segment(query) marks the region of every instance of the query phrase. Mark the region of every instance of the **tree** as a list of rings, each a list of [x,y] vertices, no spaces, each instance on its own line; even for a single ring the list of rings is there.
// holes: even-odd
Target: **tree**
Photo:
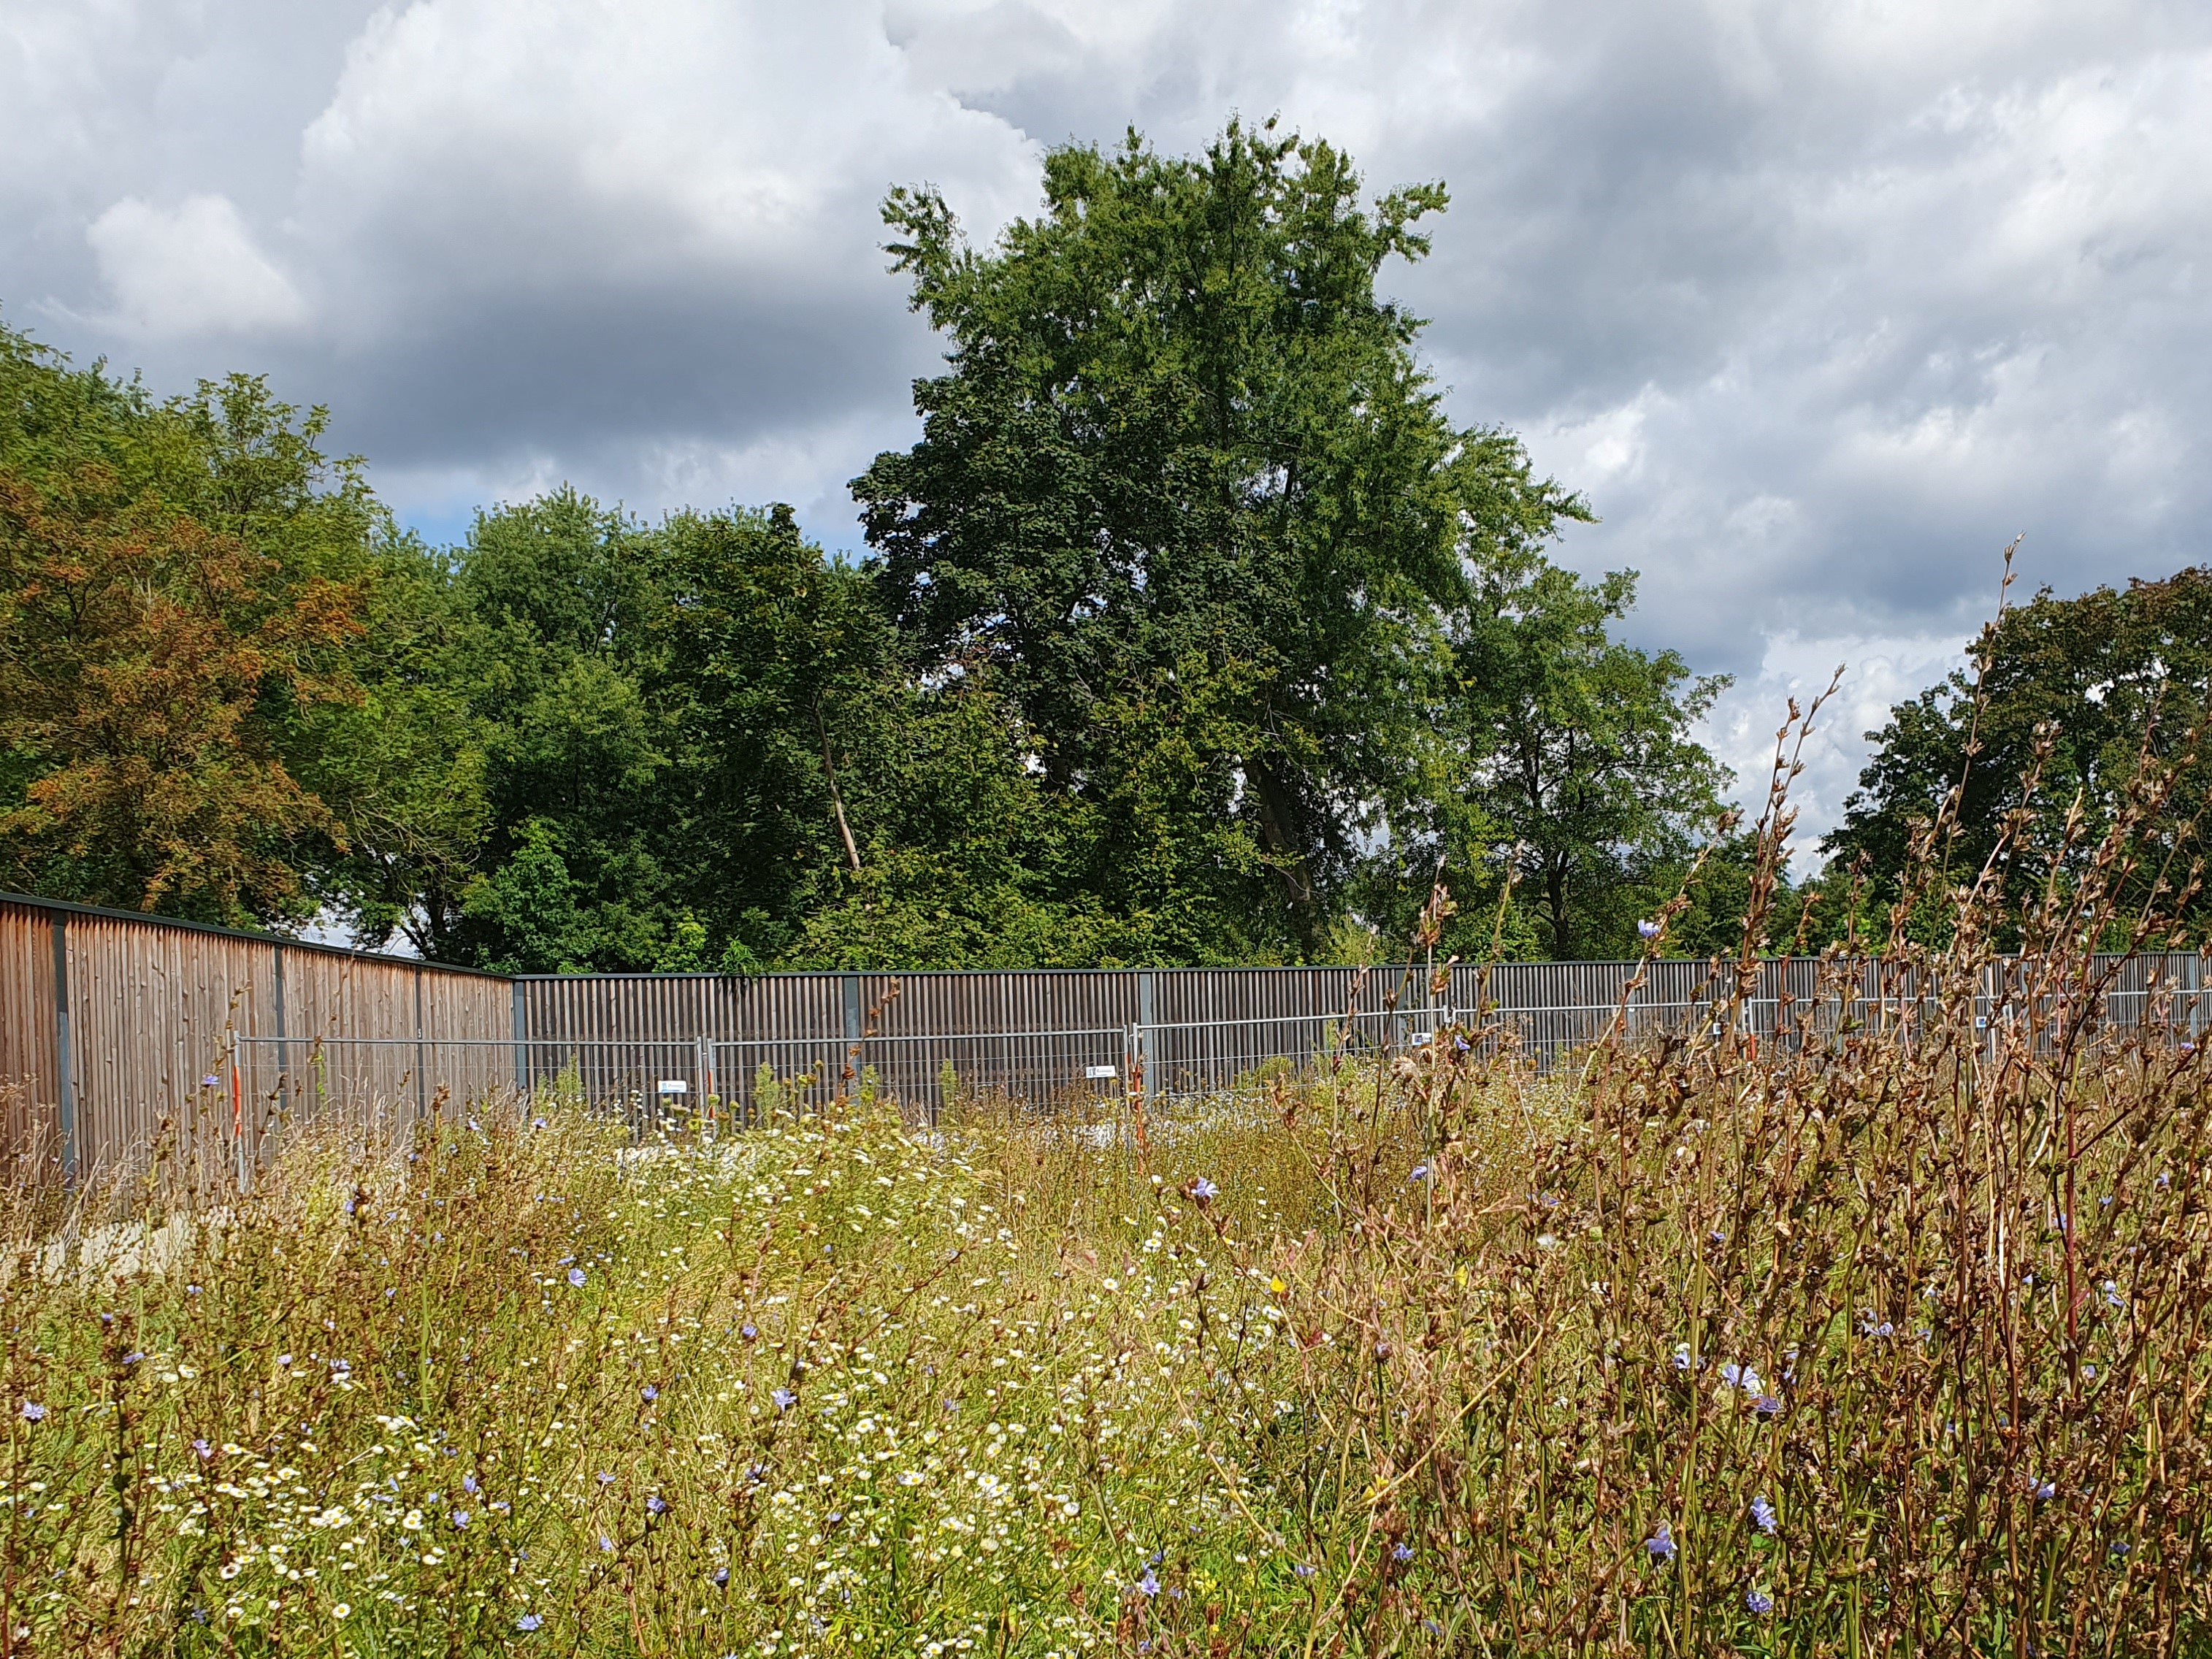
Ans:
[[[1933,823],[1954,789],[1959,799],[1932,855],[1953,880],[1972,879],[1996,854],[2008,816],[2024,805],[2029,812],[1997,868],[2015,914],[2050,875],[2076,875],[2118,816],[2145,762],[2182,768],[2166,807],[2130,832],[2140,872],[2125,902],[2142,902],[2149,882],[2172,860],[2185,866],[2203,844],[2195,820],[2205,807],[2212,761],[2196,736],[2212,698],[2212,568],[2196,566],[2168,578],[2057,599],[2046,587],[1985,628],[1977,644],[1983,705],[1977,720],[1975,677],[1963,670],[1893,708],[1883,728],[1866,734],[1875,748],[1838,827],[1821,843],[1830,860],[1826,886],[1839,887],[1843,871],[1863,865],[1875,899],[1885,904],[1898,897],[1917,830]]]
[[[43,893],[228,922],[297,923],[345,895],[339,866],[418,827],[403,815],[359,811],[370,799],[404,797],[451,757],[364,752],[352,714],[377,702],[396,731],[410,719],[409,690],[389,679],[368,641],[373,622],[396,623],[407,597],[390,586],[379,546],[390,527],[352,462],[329,463],[318,448],[325,416],[276,401],[262,380],[238,375],[165,403],[0,327],[0,662],[9,691],[0,708],[0,880]]]
[[[1696,835],[1718,817],[1728,775],[1692,737],[1692,728],[1727,683],[1726,677],[1692,677],[1677,653],[1649,653],[1611,639],[1607,630],[1633,604],[1634,574],[1620,571],[1589,583],[1522,549],[1505,550],[1483,567],[1458,651],[1459,721],[1469,758],[1468,794],[1509,840],[1522,893],[1540,915],[1554,958],[1626,955],[1635,948],[1635,920],[1664,900],[1682,877]]]
[[[1509,465],[1518,447],[1451,427],[1413,350],[1420,324],[1376,294],[1382,266],[1427,252],[1415,224],[1445,206],[1441,186],[1419,185],[1366,203],[1351,161],[1329,145],[1232,125],[1200,157],[1163,157],[1133,134],[1115,154],[1067,145],[1046,156],[1044,215],[1016,222],[988,252],[968,246],[943,199],[929,189],[895,191],[884,209],[916,306],[948,337],[950,373],[915,384],[923,436],[908,453],[883,454],[854,485],[888,598],[925,673],[988,666],[1032,738],[1044,787],[1095,813],[1100,829],[1091,889],[1113,913],[1158,917],[1179,953],[1255,959],[1315,950],[1413,756],[1429,739],[1430,693],[1448,661],[1443,619],[1466,602],[1464,555],[1504,494],[1515,512],[1547,522],[1577,510],[1568,496]]]

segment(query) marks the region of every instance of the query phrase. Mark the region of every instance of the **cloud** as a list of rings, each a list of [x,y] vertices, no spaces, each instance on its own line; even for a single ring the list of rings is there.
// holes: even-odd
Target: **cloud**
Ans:
[[[1429,260],[1388,281],[1431,325],[1425,343],[1455,416],[1521,430],[1540,466],[1588,494],[1601,519],[1560,545],[1570,564],[1642,573],[1632,636],[1739,676],[1713,731],[1741,769],[1791,684],[1850,659],[1855,701],[1808,778],[1809,830],[1848,793],[1867,726],[1962,648],[1993,599],[1998,548],[2024,529],[2023,578],[2067,591],[2191,562],[2212,499],[2212,12],[2166,0],[1991,0],[1808,8],[1783,0],[821,0],[805,7],[700,0],[360,0],[305,8],[274,0],[18,0],[0,22],[0,301],[67,349],[116,352],[164,387],[237,366],[268,369],[287,395],[332,405],[339,441],[369,454],[386,496],[424,522],[461,523],[466,505],[563,477],[646,513],[686,501],[787,497],[833,546],[856,539],[843,481],[914,430],[906,386],[939,353],[885,269],[876,207],[893,183],[934,180],[982,237],[1035,204],[1040,148],[1139,128],[1173,149],[1202,144],[1231,113],[1283,118],[1348,147],[1377,186],[1441,177],[1454,195]]]
[[[118,201],[90,225],[85,233],[99,263],[100,276],[118,303],[111,325],[126,334],[158,338],[207,334],[255,333],[295,327],[308,320],[310,309],[289,280],[258,247],[234,204],[221,195],[190,196],[173,209],[162,210],[134,197]]]

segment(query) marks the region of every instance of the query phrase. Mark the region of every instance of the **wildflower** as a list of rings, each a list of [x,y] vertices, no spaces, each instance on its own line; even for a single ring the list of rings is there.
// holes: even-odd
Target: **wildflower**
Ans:
[[[646,1506],[650,1513],[657,1516],[666,1513],[669,1506],[665,1499],[657,1493],[647,1498]]]
[[[544,1129],[549,1127],[548,1121],[542,1117],[537,1117],[532,1120],[532,1129]]]
[[[1765,1392],[1765,1385],[1753,1369],[1732,1362],[1722,1366],[1722,1376],[1726,1382],[1734,1386],[1740,1387],[1744,1392],[1756,1395]]]
[[[1661,923],[1654,920],[1644,919],[1638,921],[1637,925],[1639,936],[1644,939],[1648,941],[1657,938],[1662,931]]]
[[[145,1357],[142,1351],[134,1351],[123,1357],[119,1363],[125,1366],[136,1364],[143,1361]]]
[[[641,1389],[641,1398],[648,1403],[657,1401],[659,1395],[657,1386],[648,1383]]]
[[[203,1286],[197,1284],[188,1284],[185,1288],[188,1295],[198,1296],[203,1293]]]
[[[465,1528],[470,1523],[470,1512],[464,1510],[454,1510],[451,1515],[451,1522],[457,1530]]]
[[[1773,1612],[1774,1603],[1771,1596],[1753,1585],[1746,1591],[1745,1603],[1747,1609],[1755,1616],[1764,1617]]]
[[[2122,1296],[2115,1281],[2107,1279],[2101,1286],[2104,1300],[2108,1306],[2123,1311],[2127,1306],[2126,1299]]]
[[[1218,1196],[1218,1188],[1211,1180],[1203,1176],[1194,1180],[1188,1190],[1189,1196],[1195,1201],[1202,1205],[1209,1202]]]
[[[1294,1564],[1293,1570],[1296,1575],[1302,1578],[1311,1578],[1315,1573],[1315,1569],[1310,1565],[1302,1562]]]
[[[293,1355],[288,1353],[278,1355],[276,1363],[280,1369],[289,1369],[292,1363]]]
[[[220,1080],[217,1074],[211,1073],[204,1075],[202,1079],[202,1085],[205,1087],[219,1087]]]
[[[46,1407],[41,1404],[26,1400],[22,1404],[20,1412],[21,1419],[28,1423],[40,1422],[47,1414]]]
[[[351,1609],[349,1603],[342,1601],[334,1604],[330,1610],[331,1618],[335,1620],[342,1622],[350,1615]]]
[[[1765,1534],[1772,1535],[1777,1532],[1778,1513],[1765,1495],[1754,1496],[1749,1510],[1750,1519]]]
[[[1759,1417],[1770,1421],[1780,1415],[1782,1409],[1782,1402],[1778,1396],[1772,1394],[1761,1394],[1753,1401],[1753,1409]]]
[[[1431,1176],[1430,1167],[1425,1164],[1415,1165],[1409,1173],[1408,1178],[1409,1183],[1419,1183],[1428,1180]]]
[[[586,1284],[586,1275],[584,1270],[580,1267],[571,1267],[567,1274],[568,1281],[572,1287],[581,1288]]]
[[[1158,1596],[1161,1588],[1153,1569],[1148,1565],[1133,1587],[1138,1593],[1148,1597]]]
[[[1402,1541],[1394,1546],[1392,1553],[1394,1559],[1401,1563],[1409,1561],[1413,1558],[1414,1551],[1410,1545]]]
[[[779,1387],[772,1391],[770,1397],[779,1412],[787,1411],[796,1401],[797,1396],[792,1390],[783,1387]]]
[[[603,1486],[609,1486],[615,1482],[616,1477],[611,1472],[601,1471],[597,1473],[596,1479],[598,1483]]]
[[[462,1483],[463,1490],[473,1497],[478,1491],[478,1483],[473,1474],[470,1474],[464,1476]]]
[[[1676,1345],[1672,1356],[1674,1367],[1677,1371],[1686,1373],[1691,1368],[1692,1359],[1690,1349],[1686,1343]]]
[[[2037,1502],[2049,1501],[2055,1497],[2056,1490],[2055,1482],[2046,1480],[2037,1482],[2033,1488],[2033,1496]]]
[[[757,1328],[752,1323],[749,1322],[740,1327],[740,1335],[748,1341],[755,1340],[758,1336]]]
[[[602,1552],[611,1553],[615,1552],[616,1547],[613,1539],[605,1534],[601,1534],[599,1540],[599,1544]]]
[[[717,1588],[726,1588],[729,1582],[730,1575],[728,1568],[725,1565],[717,1568],[712,1577],[712,1581]]]
[[[534,1613],[526,1613],[517,1620],[516,1627],[519,1632],[525,1633],[534,1632],[541,1627],[542,1622],[540,1616]]]
[[[1670,1524],[1662,1519],[1658,1524],[1653,1535],[1644,1540],[1644,1546],[1649,1556],[1656,1562],[1670,1561],[1677,1553],[1677,1545],[1672,1537]]]
[[[215,1454],[210,1443],[205,1438],[195,1438],[191,1443],[192,1449],[203,1461],[210,1461]]]

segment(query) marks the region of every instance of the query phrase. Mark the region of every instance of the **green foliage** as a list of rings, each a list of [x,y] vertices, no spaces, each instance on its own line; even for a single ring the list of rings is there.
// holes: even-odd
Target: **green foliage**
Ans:
[[[1978,643],[1983,704],[1977,726],[1974,678],[1963,670],[1895,708],[1881,730],[1866,734],[1877,745],[1839,825],[1822,843],[1830,858],[1826,932],[1841,931],[1845,872],[1863,866],[1869,891],[1860,925],[1887,931],[1887,907],[1899,896],[1916,835],[1932,824],[1954,788],[1959,799],[1932,850],[1948,881],[1972,881],[1988,865],[2002,884],[2004,926],[2014,927],[2053,880],[2064,889],[2080,878],[2144,769],[2175,769],[2170,794],[2128,823],[2128,905],[2141,909],[2161,876],[2179,888],[2203,849],[2197,823],[2212,777],[2198,733],[2212,696],[2212,569],[2198,567],[2167,577],[2058,599],[2046,589],[1985,629]],[[1945,925],[1946,907],[1929,901],[1918,906],[1911,924],[1920,935]],[[2201,934],[2202,901],[2193,896],[2173,919],[2189,937]],[[2007,822],[2021,808],[2026,812],[2008,840]]]
[[[409,849],[465,844],[479,809],[467,767],[468,744],[423,674],[416,612],[435,589],[386,550],[398,543],[353,461],[329,462],[319,448],[325,416],[275,400],[263,380],[239,375],[165,403],[0,328],[0,661],[9,690],[0,713],[0,882],[35,891],[222,921],[296,922],[326,903],[357,909],[375,905],[374,874]]]
[[[1068,145],[1047,155],[1044,215],[1015,223],[990,252],[972,249],[933,191],[896,191],[884,209],[916,305],[950,340],[951,372],[915,386],[924,436],[908,453],[884,455],[854,485],[890,599],[927,665],[988,663],[1031,729],[1046,783],[1099,814],[1109,908],[1182,916],[1248,958],[1313,950],[1371,837],[1428,740],[1430,698],[1449,661],[1445,621],[1467,603],[1468,561],[1504,523],[1539,538],[1579,504],[1534,480],[1510,441],[1452,428],[1413,348],[1419,324],[1376,294],[1382,266],[1427,252],[1415,224],[1445,206],[1440,186],[1419,185],[1366,203],[1349,159],[1327,144],[1231,125],[1200,157],[1163,157],[1133,135],[1116,153]]]
[[[848,563],[804,539],[787,507],[680,513],[651,526],[568,488],[480,513],[460,546],[434,550],[395,526],[353,462],[322,455],[324,422],[240,375],[166,403],[0,329],[0,653],[15,694],[0,711],[0,881],[60,896],[285,926],[334,917],[370,945],[403,933],[425,956],[523,972],[1283,963],[1399,950],[1439,870],[1461,899],[1440,945],[1468,954],[1610,951],[1679,877],[1718,775],[1686,732],[1717,684],[1608,638],[1633,592],[1625,574],[1583,585],[1546,560],[1547,542],[1589,508],[1534,470],[1510,434],[1451,425],[1416,349],[1421,325],[1377,290],[1390,262],[1423,258],[1441,185],[1368,198],[1348,157],[1326,143],[1233,124],[1198,156],[1065,146],[1045,157],[1045,212],[973,250],[934,191],[895,191],[884,210],[915,301],[950,343],[949,371],[915,386],[921,439],[854,483],[875,560]]]

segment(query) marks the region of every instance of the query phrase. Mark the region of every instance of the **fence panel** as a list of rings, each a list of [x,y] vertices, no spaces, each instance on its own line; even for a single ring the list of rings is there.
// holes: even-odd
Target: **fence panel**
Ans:
[[[1588,1047],[1613,1028],[1705,1041],[1727,1029],[1760,1041],[1910,1042],[1946,999],[1966,998],[1992,1044],[2009,1024],[2047,1054],[2071,1038],[2197,1037],[2212,1013],[2202,957],[2193,954],[2100,959],[2092,988],[2052,981],[2036,963],[2000,960],[1965,987],[1938,982],[1935,968],[1872,960],[1763,960],[1739,988],[1735,965],[1681,960],[1463,965],[1433,981],[1426,964],[1337,967],[700,975],[620,975],[515,978],[0,894],[0,1131],[12,1156],[52,1147],[78,1173],[140,1159],[166,1129],[243,1177],[289,1127],[319,1119],[387,1124],[500,1091],[559,1084],[635,1122],[708,1106],[756,1121],[764,1096],[812,1105],[865,1088],[933,1115],[955,1093],[986,1092],[1037,1106],[1140,1089],[1156,1103],[1269,1084],[1274,1078],[1389,1054],[1450,1024],[1479,1028],[1540,1068]]]

